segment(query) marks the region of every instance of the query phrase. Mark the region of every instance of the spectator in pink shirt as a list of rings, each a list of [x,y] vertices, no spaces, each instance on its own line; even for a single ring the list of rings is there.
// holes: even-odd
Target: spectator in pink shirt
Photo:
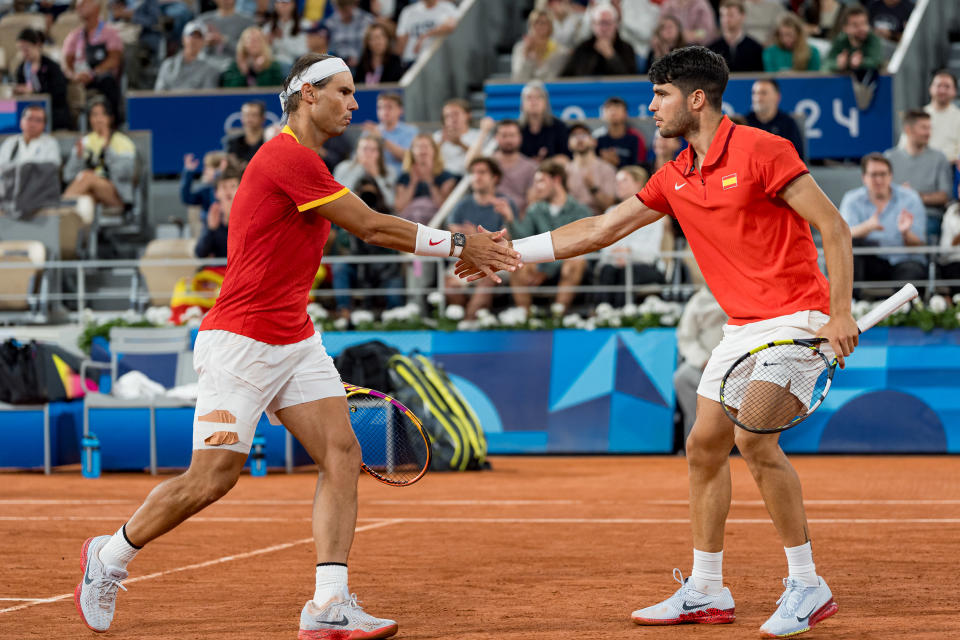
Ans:
[[[683,26],[683,36],[686,43],[706,45],[717,37],[717,28],[715,15],[708,0],[663,0],[661,7],[661,17],[671,15],[677,18]]]
[[[120,107],[120,85],[119,81],[123,62],[123,44],[117,31],[109,25],[100,20],[101,4],[99,0],[79,0],[75,10],[84,23],[68,34],[64,41],[62,52],[64,72],[68,79],[81,85],[86,89],[101,93],[110,105],[113,113],[118,114],[118,120],[122,118]]]

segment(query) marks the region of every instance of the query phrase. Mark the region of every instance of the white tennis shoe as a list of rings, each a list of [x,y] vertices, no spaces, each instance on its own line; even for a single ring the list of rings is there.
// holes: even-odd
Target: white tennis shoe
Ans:
[[[822,577],[818,577],[820,583],[816,586],[807,586],[793,578],[786,578],[782,581],[786,589],[777,601],[778,607],[772,616],[761,626],[760,631],[764,636],[777,638],[791,636],[806,632],[816,624],[838,612],[838,605],[834,600],[831,591]]]
[[[399,627],[395,621],[386,619],[379,619],[365,612],[360,605],[354,593],[348,600],[332,600],[322,607],[318,606],[311,600],[306,603],[301,613],[298,640],[371,640],[391,637],[397,633]]]
[[[108,535],[88,538],[81,548],[81,568],[83,575],[75,591],[75,604],[83,622],[92,630],[99,633],[106,632],[113,620],[118,589],[126,590],[121,582],[128,577],[128,572],[118,567],[105,565],[98,557],[99,552],[112,537]]]
[[[674,569],[674,579],[682,585],[671,597],[656,605],[632,612],[632,621],[639,625],[673,625],[690,623],[707,624],[721,624],[732,623],[735,619],[735,605],[730,590],[725,586],[719,594],[709,595],[695,590],[690,576],[684,579],[679,569]]]

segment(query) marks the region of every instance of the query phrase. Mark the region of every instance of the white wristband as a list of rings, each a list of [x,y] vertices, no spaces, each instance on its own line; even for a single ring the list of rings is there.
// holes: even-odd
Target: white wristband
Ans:
[[[450,252],[452,240],[452,232],[431,228],[418,223],[417,230],[416,244],[414,254],[422,256],[427,256],[446,257],[450,256]]]
[[[556,261],[551,234],[550,231],[536,235],[520,239],[513,242],[512,247],[515,251],[519,252],[521,256],[521,262],[526,263],[540,263]]]

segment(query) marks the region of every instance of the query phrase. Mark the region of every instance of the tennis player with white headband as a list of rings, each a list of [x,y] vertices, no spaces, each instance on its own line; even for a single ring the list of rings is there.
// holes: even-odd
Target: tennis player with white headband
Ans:
[[[313,505],[313,533],[317,557],[315,593],[301,611],[299,639],[386,638],[397,633],[398,623],[366,614],[348,588],[347,561],[356,525],[360,449],[350,424],[342,381],[305,310],[332,222],[368,243],[425,256],[462,257],[497,281],[497,270],[514,271],[520,255],[500,243],[502,233],[454,234],[372,211],[361,199],[335,181],[317,152],[330,137],[342,135],[358,106],[351,71],[340,58],[310,53],[295,62],[280,98],[287,123],[282,132],[261,147],[247,166],[233,203],[228,238],[228,267],[218,300],[201,325],[194,349],[194,366],[199,376],[199,392],[193,426],[193,456],[188,471],[155,487],[138,510],[115,534],[89,538],[82,547],[82,577],[74,597],[83,622],[94,631],[106,631],[113,619],[117,593],[127,575],[127,565],[142,547],[225,495],[234,486],[246,460],[261,413],[284,425],[318,464],[320,472]],[[139,623],[135,617],[125,622],[131,629]]]

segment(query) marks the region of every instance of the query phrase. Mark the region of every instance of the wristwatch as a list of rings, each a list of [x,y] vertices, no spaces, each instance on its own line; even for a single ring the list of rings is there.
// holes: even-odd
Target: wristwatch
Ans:
[[[452,234],[452,256],[459,258],[465,246],[466,242],[465,234],[458,232]]]

